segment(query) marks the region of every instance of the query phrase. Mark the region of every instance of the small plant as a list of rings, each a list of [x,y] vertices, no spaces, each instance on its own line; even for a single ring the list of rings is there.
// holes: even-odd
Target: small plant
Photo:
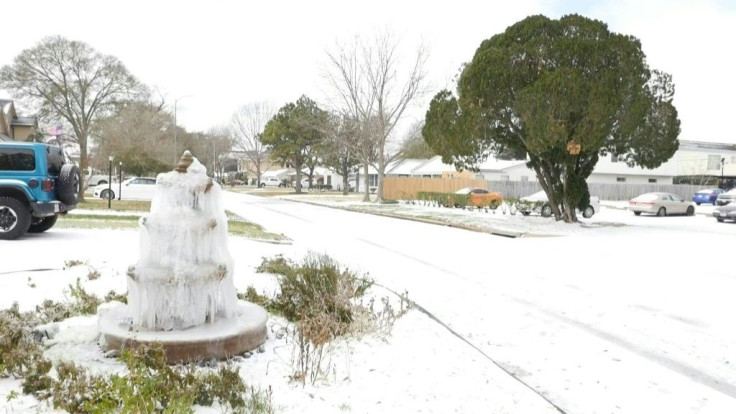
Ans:
[[[64,268],[65,270],[70,268],[82,265],[84,265],[88,262],[80,260],[66,260],[65,263]]]
[[[36,284],[32,281],[31,277],[28,277],[27,281],[27,285],[31,288],[36,288]]]
[[[89,270],[87,276],[88,280],[93,281],[91,280],[95,280],[101,277],[101,273],[97,270],[92,267],[89,267]]]
[[[350,332],[354,329],[353,323],[362,310],[355,302],[371,287],[373,282],[366,278],[361,278],[347,268],[342,268],[336,261],[325,255],[308,254],[299,265],[278,255],[275,259],[265,259],[256,271],[276,274],[281,290],[273,301],[273,307],[288,320],[294,322],[293,329],[287,329],[287,334],[293,339],[295,346],[295,353],[293,361],[295,371],[291,378],[305,383],[308,378],[313,383],[325,373],[330,359],[330,340]]]
[[[238,299],[247,301],[258,305],[266,309],[272,313],[280,313],[278,308],[272,299],[265,295],[260,294],[256,291],[254,287],[248,286],[245,293],[237,293]]]

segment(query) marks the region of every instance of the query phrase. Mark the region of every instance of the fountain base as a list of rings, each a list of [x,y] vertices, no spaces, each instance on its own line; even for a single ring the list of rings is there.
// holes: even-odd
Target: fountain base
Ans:
[[[257,348],[265,342],[267,332],[266,323],[268,315],[264,308],[248,302],[239,301],[237,305],[238,312],[234,316],[182,330],[154,331],[132,325],[132,319],[129,314],[127,305],[120,303],[112,303],[101,306],[98,310],[98,326],[101,333],[101,345],[106,350],[121,350],[159,343],[163,345],[168,363],[190,362],[211,359],[225,359]]]

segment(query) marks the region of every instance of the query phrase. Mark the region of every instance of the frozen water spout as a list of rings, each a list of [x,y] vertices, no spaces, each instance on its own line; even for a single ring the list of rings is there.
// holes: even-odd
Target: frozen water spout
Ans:
[[[163,336],[155,332],[173,332],[202,329],[208,325],[240,325],[238,332],[228,332],[225,336],[236,339],[237,344],[229,347],[225,353],[257,346],[265,340],[265,322],[267,315],[263,309],[238,300],[233,281],[234,262],[228,251],[227,219],[221,201],[221,187],[206,175],[206,169],[189,151],[185,151],[175,169],[158,175],[150,213],[139,220],[140,254],[138,262],[127,270],[128,304],[125,317],[105,325],[102,314],[100,325],[107,341],[126,340],[104,329],[117,323],[140,337],[145,334],[160,341]],[[242,334],[244,320],[248,321],[250,337],[244,338]],[[210,332],[202,340],[206,342],[224,332]],[[201,355],[195,352],[186,354],[185,359],[192,359]],[[250,323],[255,315],[255,325]]]

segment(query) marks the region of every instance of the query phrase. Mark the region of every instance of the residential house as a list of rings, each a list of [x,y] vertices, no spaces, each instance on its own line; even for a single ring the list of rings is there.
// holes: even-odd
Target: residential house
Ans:
[[[673,158],[678,176],[699,177],[716,177],[731,183],[727,187],[733,186],[736,179],[736,145],[732,144],[716,143],[696,141],[687,141],[681,140],[679,149]]]
[[[38,123],[36,117],[20,117],[17,113],[13,101],[5,99],[0,99],[0,141],[26,141],[38,130]]]

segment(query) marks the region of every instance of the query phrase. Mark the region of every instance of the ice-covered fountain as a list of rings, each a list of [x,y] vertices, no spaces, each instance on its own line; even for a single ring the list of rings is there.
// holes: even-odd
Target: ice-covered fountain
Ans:
[[[139,220],[140,242],[140,253],[138,262],[127,270],[128,304],[103,305],[98,311],[102,346],[108,350],[118,350],[157,342],[163,344],[169,362],[190,361],[215,358],[221,359],[255,349],[265,341],[267,313],[263,308],[247,302],[238,300],[233,281],[233,260],[229,253],[227,243],[227,219],[221,201],[221,187],[207,176],[205,167],[186,150],[175,170],[158,175],[150,213]]]

